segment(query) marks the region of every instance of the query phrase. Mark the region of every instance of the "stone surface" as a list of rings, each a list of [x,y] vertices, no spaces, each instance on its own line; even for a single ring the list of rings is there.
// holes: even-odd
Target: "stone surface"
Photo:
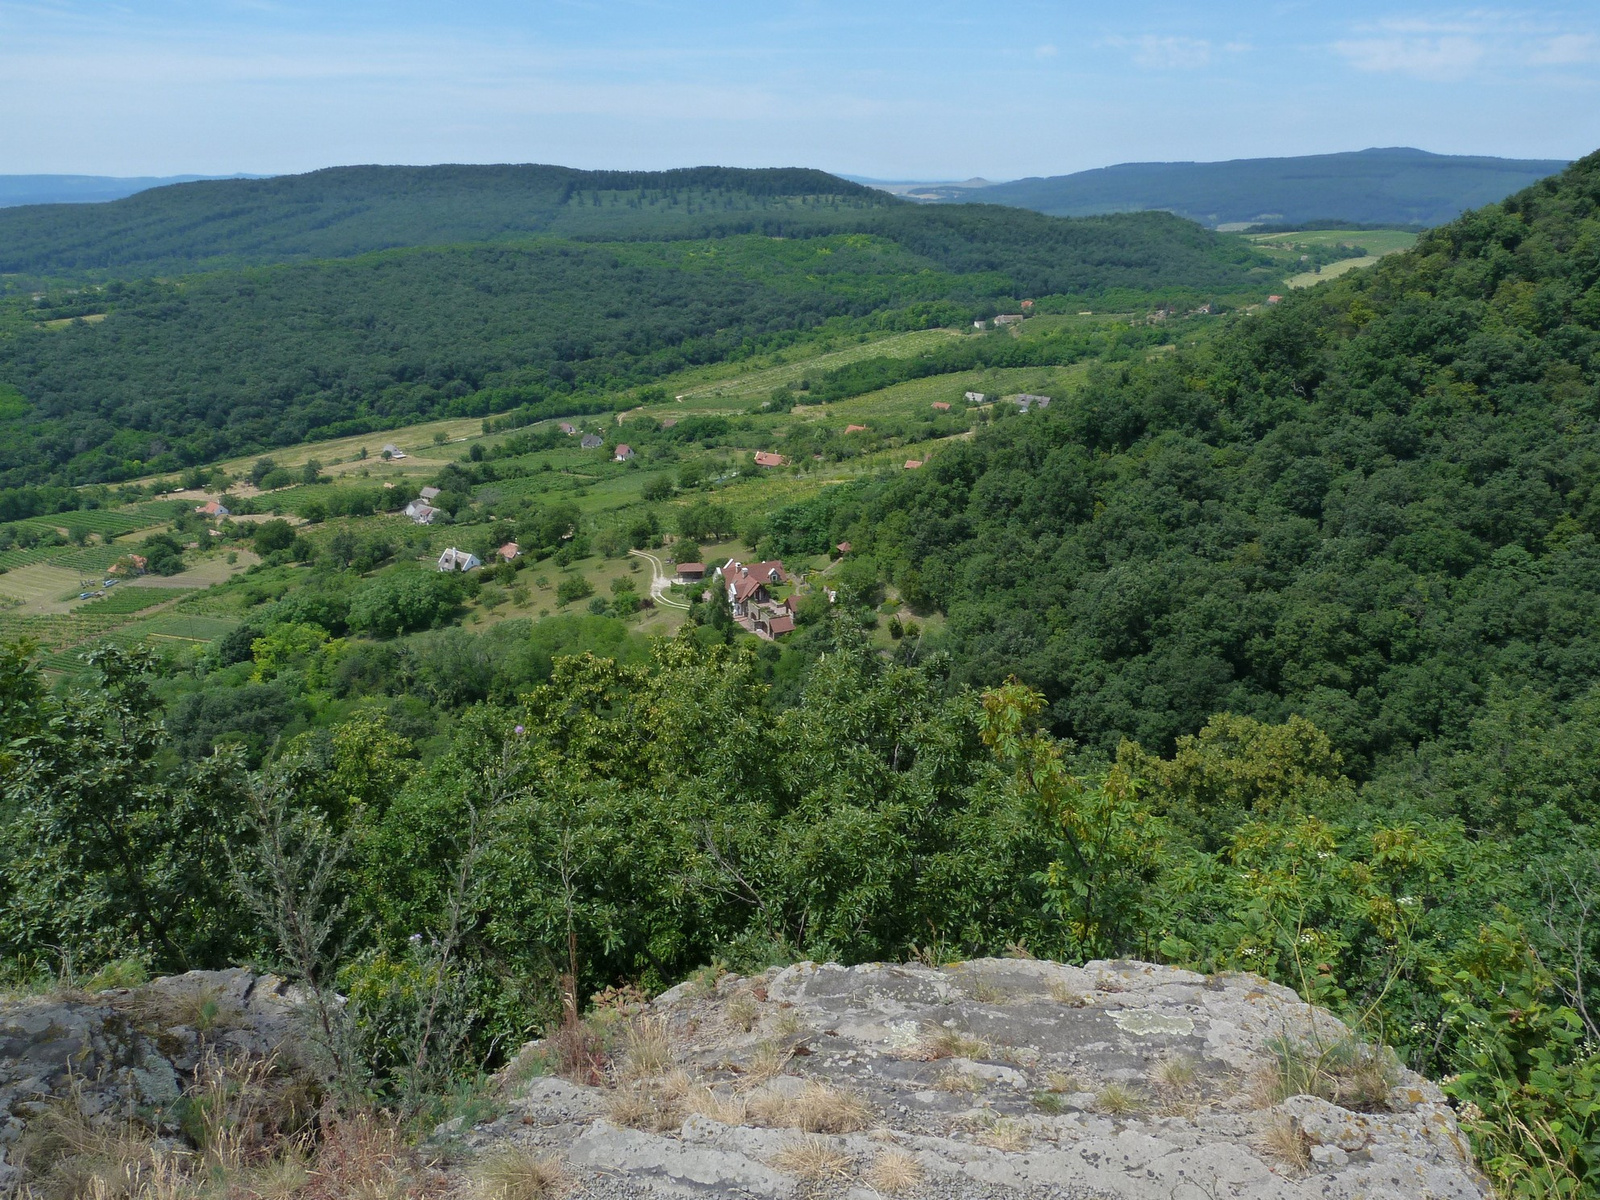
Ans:
[[[290,1039],[298,997],[281,979],[240,968],[161,978],[141,987],[93,993],[70,992],[0,1001],[0,1197],[20,1182],[8,1156],[25,1133],[28,1120],[50,1102],[75,1091],[84,1113],[109,1122],[138,1115],[163,1132],[173,1132],[172,1110],[206,1054],[263,1056],[283,1052]]]
[[[1326,1046],[1351,1037],[1329,1013],[1304,1005],[1288,990],[1248,975],[1211,977],[1142,963],[1098,962],[1074,968],[1040,960],[978,960],[946,968],[875,964],[852,968],[806,963],[746,979],[725,975],[714,987],[682,985],[661,997],[636,1020],[660,1023],[668,1032],[674,1063],[640,1082],[621,1060],[613,1084],[589,1088],[545,1078],[512,1089],[508,1115],[473,1131],[467,1145],[483,1149],[510,1140],[562,1156],[590,1196],[836,1196],[846,1200],[883,1200],[875,1167],[887,1153],[908,1156],[920,1169],[920,1180],[902,1195],[941,1200],[1105,1200],[1480,1200],[1491,1196],[1437,1087],[1395,1065],[1385,1111],[1353,1112],[1311,1095],[1266,1104],[1254,1082],[1269,1063],[1275,1038]],[[805,1132],[783,1105],[817,1094],[862,1101],[869,1115],[849,1132]],[[807,1179],[795,1147],[828,1151],[824,1177]],[[1273,1156],[1286,1131],[1304,1147],[1303,1168]],[[613,1105],[625,1095],[654,1097],[655,1110],[629,1112]],[[716,1103],[686,1101],[692,1087]],[[1180,1058],[1186,1070],[1161,1069]]]

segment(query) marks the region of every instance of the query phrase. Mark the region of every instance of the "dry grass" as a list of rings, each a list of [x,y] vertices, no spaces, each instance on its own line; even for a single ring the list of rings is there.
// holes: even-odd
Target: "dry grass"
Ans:
[[[1280,1117],[1270,1122],[1260,1136],[1259,1145],[1262,1150],[1296,1173],[1304,1173],[1311,1165],[1310,1153],[1311,1145],[1309,1138],[1291,1119]]]
[[[1255,1073],[1250,1087],[1258,1106],[1268,1107],[1294,1095],[1305,1094],[1322,1098],[1352,1111],[1373,1112],[1385,1110],[1396,1073],[1390,1056],[1381,1048],[1368,1046],[1347,1038],[1321,1045],[1281,1038],[1269,1042],[1270,1060]]]
[[[781,1010],[773,1023],[773,1030],[778,1036],[789,1037],[801,1031],[803,1024],[800,1019],[798,1013],[791,1008]]]
[[[1005,991],[989,980],[980,976],[973,980],[968,990],[969,996],[978,1003],[987,1004],[999,1004],[1004,1003],[1007,997]]]
[[[868,1129],[873,1111],[859,1095],[818,1081],[810,1081],[796,1097],[764,1095],[751,1098],[747,1107],[748,1119],[764,1126],[796,1128],[808,1133],[844,1134]]]
[[[1152,1079],[1163,1092],[1181,1093],[1189,1092],[1197,1086],[1199,1077],[1197,1061],[1187,1054],[1178,1053],[1161,1061],[1152,1073]]]
[[[854,1164],[852,1158],[836,1149],[825,1140],[818,1138],[799,1139],[782,1148],[773,1158],[772,1164],[777,1170],[809,1182],[820,1182],[847,1178]]]
[[[866,1183],[880,1193],[887,1195],[903,1195],[914,1190],[921,1181],[924,1173],[921,1163],[913,1156],[897,1150],[886,1150],[875,1160],[865,1176]]]
[[[1048,1090],[1054,1093],[1075,1093],[1083,1090],[1078,1077],[1070,1073],[1057,1070],[1051,1070],[1046,1075],[1045,1080]]]
[[[759,1007],[753,996],[746,992],[741,992],[731,997],[725,1007],[725,1015],[730,1024],[745,1032],[749,1032],[754,1026],[759,1017]]]
[[[726,1094],[704,1086],[692,1090],[686,1101],[689,1111],[726,1125],[734,1126],[744,1124],[748,1116],[748,1102],[744,1096]]]
[[[1049,985],[1049,993],[1052,1000],[1058,1003],[1075,1007],[1083,1007],[1087,1002],[1086,997],[1066,985],[1064,981],[1056,980]]]
[[[1111,1115],[1125,1115],[1140,1111],[1144,1108],[1144,1099],[1136,1089],[1126,1084],[1111,1082],[1102,1087],[1096,1096],[1095,1103],[1098,1111]]]
[[[643,1080],[623,1082],[606,1094],[606,1117],[614,1124],[651,1132],[665,1132],[678,1128],[692,1106],[690,1100],[696,1089],[686,1072],[678,1070]]]
[[[969,1073],[960,1070],[948,1069],[939,1074],[933,1085],[935,1090],[951,1093],[974,1093],[982,1089],[982,1083]]]
[[[981,1058],[988,1056],[992,1049],[988,1042],[962,1031],[946,1028],[942,1028],[926,1033],[908,1056],[928,1061],[952,1057]]]
[[[743,1081],[746,1086],[756,1086],[782,1074],[792,1057],[792,1052],[771,1041],[765,1041],[756,1047],[749,1060],[744,1066]]]
[[[1032,1130],[1025,1122],[1009,1118],[1002,1118],[987,1128],[978,1133],[976,1140],[981,1144],[1001,1151],[1014,1152],[1027,1149],[1032,1142]]]
[[[529,1148],[509,1147],[494,1153],[480,1165],[477,1174],[479,1193],[485,1200],[548,1200],[565,1192],[571,1184],[559,1160],[538,1154]]]
[[[623,1056],[618,1078],[633,1081],[647,1079],[664,1073],[672,1067],[674,1059],[671,1039],[666,1020],[662,1018],[639,1018],[627,1024],[623,1036]]]

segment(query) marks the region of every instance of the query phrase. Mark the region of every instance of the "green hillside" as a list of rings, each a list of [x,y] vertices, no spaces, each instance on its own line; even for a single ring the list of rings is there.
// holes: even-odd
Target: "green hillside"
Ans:
[[[267,268],[222,271],[160,282],[149,280],[16,298],[0,307],[0,382],[10,399],[0,410],[0,484],[124,479],[271,446],[448,415],[481,415],[541,402],[572,413],[629,405],[628,391],[687,366],[746,356],[758,347],[783,344],[830,321],[853,321],[868,329],[964,324],[1033,296],[1097,297],[1115,289],[1216,295],[1264,288],[1277,278],[1264,256],[1240,239],[1221,237],[1163,213],[1067,221],[997,207],[921,208],[900,205],[856,215],[871,231],[784,239],[757,235],[613,243],[526,239],[520,243],[405,250]]]
[[[1062,176],[1024,179],[977,189],[953,187],[931,190],[928,197],[947,204],[979,200],[1064,216],[1158,209],[1176,213],[1209,226],[1249,222],[1298,223],[1335,220],[1352,223],[1429,226],[1449,221],[1465,210],[1496,202],[1567,165],[1560,160],[1521,160],[1432,154],[1406,147],[1334,154],[1203,163],[1129,163]]]
[[[358,166],[256,180],[217,180],[154,188],[111,203],[92,205],[38,205],[0,211],[0,272],[57,275],[83,271],[128,273],[343,257],[397,247],[491,241],[547,233],[572,237],[697,236],[828,223],[844,212],[872,211],[901,203],[887,196],[816,170],[693,168],[661,172],[586,172],[552,165],[449,166]]]

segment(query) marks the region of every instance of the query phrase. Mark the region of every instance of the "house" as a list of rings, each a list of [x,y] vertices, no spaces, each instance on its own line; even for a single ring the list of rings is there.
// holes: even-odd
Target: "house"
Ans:
[[[981,330],[986,328],[986,322],[982,320],[974,320],[973,324],[973,328]]]
[[[909,470],[918,469],[924,465],[922,460],[907,460],[904,465],[904,469]]]
[[[634,456],[634,451],[627,443],[619,443],[616,447],[613,461],[621,462],[631,460]]]
[[[861,432],[866,432],[868,427],[858,424],[849,424],[844,431],[846,435]]]
[[[231,511],[217,501],[210,501],[194,508],[195,513],[213,517],[226,517],[231,515]]]
[[[706,564],[698,562],[687,562],[677,564],[677,577],[680,582],[690,582],[703,580],[706,572]]]
[[[1008,326],[1022,323],[1024,319],[1023,314],[1002,314],[994,318],[994,323],[996,327]]]
[[[1020,306],[1025,314],[1029,313],[1034,306],[1035,302],[1030,299],[1026,299],[1021,302]]]
[[[964,394],[964,399],[968,404],[980,405],[986,403],[986,394],[982,392],[972,391],[966,391]]]
[[[581,448],[586,449],[592,449],[600,447],[603,443],[604,439],[597,434],[590,433],[583,436],[580,441]]]
[[[947,402],[933,402],[931,406],[934,410],[941,411],[949,411],[951,408],[951,404]]]
[[[146,573],[147,567],[147,560],[145,556],[134,554],[128,554],[110,566],[107,570],[108,576],[131,575],[142,575]]]
[[[838,544],[836,548],[841,557],[848,555],[851,551],[851,543],[847,541]]]
[[[1021,410],[1025,412],[1035,405],[1041,409],[1047,408],[1051,402],[1051,397],[1042,395],[1022,393],[1013,397],[1014,402],[1016,402]]]
[[[440,489],[436,487],[427,486],[420,489],[419,494],[420,498],[426,501],[431,501],[437,498],[440,494]]]
[[[394,460],[401,460],[407,457],[405,453],[399,449],[396,445],[390,443],[384,445],[382,449],[382,456],[387,459]]]
[[[458,571],[464,572],[479,568],[482,564],[476,555],[450,546],[443,552],[438,561],[438,569],[442,572]]]
[[[557,424],[559,431],[565,435],[572,436],[577,433],[577,427],[569,422],[564,421]]]
[[[408,503],[403,511],[405,515],[419,525],[428,525],[434,523],[440,515],[442,510],[435,508],[420,498]]]
[[[1277,304],[1281,302],[1283,298],[1281,295],[1274,295],[1276,294],[1267,296],[1267,304]]]
[[[757,451],[754,455],[755,464],[759,467],[767,468],[785,466],[786,459],[781,455],[773,452]]]
[[[759,618],[755,620],[754,625],[755,631],[759,634],[763,634],[772,639],[785,634],[793,632],[795,625],[795,619],[788,615],[773,615]]]
[[[497,556],[502,560],[508,562],[519,557],[521,552],[518,543],[513,541],[505,544],[498,548],[496,552]]]
[[[742,564],[730,559],[719,571],[726,587],[729,601],[736,616],[747,616],[751,606],[771,602],[771,597],[767,587],[786,581],[789,577],[780,561],[772,560],[754,564]]]

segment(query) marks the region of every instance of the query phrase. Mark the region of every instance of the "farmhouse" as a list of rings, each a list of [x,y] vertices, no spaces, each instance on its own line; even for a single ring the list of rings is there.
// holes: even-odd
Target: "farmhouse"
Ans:
[[[476,555],[450,546],[443,552],[438,561],[438,569],[443,572],[457,571],[464,572],[481,567],[481,562]]]
[[[848,555],[851,551],[851,544],[848,540],[838,544],[836,548],[840,557]]]
[[[753,455],[756,466],[766,468],[779,467],[785,464],[786,460],[782,455],[772,452],[758,451]]]
[[[419,525],[429,525],[435,522],[443,510],[434,508],[424,500],[419,498],[408,503],[403,511],[406,516]]]
[[[751,616],[754,606],[771,602],[769,586],[784,582],[789,578],[780,560],[773,560],[752,564],[743,564],[731,559],[718,570],[727,589],[728,598],[736,617]]]
[[[985,393],[976,391],[966,391],[964,394],[965,401],[970,404],[979,405],[985,403],[986,399]]]
[[[425,486],[419,492],[420,498],[426,501],[431,501],[437,498],[440,493],[440,488],[429,486]]]
[[[698,562],[686,562],[677,564],[677,577],[679,582],[691,582],[703,580],[706,572],[706,564]]]
[[[231,511],[217,501],[213,500],[195,507],[194,511],[198,514],[215,517],[226,517],[231,515]]]
[[[616,447],[613,461],[621,462],[630,460],[636,455],[631,446],[625,443],[619,443]]]
[[[868,426],[857,424],[849,424],[844,431],[846,435],[867,431]]]
[[[505,544],[498,548],[496,552],[497,556],[502,560],[508,562],[513,560],[519,557],[521,553],[518,543],[513,541]]]
[[[568,436],[573,436],[577,431],[577,427],[570,423],[565,421],[558,423],[558,429],[564,434]]]
[[[940,411],[949,411],[952,405],[948,402],[937,401],[932,403],[931,407],[935,410]]]
[[[399,449],[396,445],[390,443],[384,445],[382,449],[382,456],[388,459],[395,460],[401,460],[407,457],[405,453]]]
[[[586,449],[592,449],[600,447],[603,443],[603,438],[596,434],[591,433],[583,436],[580,441],[581,448]]]
[[[994,326],[999,327],[1023,323],[1024,318],[1023,314],[1005,314],[994,317]]]
[[[1047,408],[1051,402],[1051,397],[1042,395],[1022,393],[1017,395],[1012,398],[1022,412],[1027,412],[1034,404],[1041,409]]]
[[[912,459],[906,461],[904,465],[904,469],[909,470],[913,470],[921,468],[924,464],[921,460],[916,460]]]

